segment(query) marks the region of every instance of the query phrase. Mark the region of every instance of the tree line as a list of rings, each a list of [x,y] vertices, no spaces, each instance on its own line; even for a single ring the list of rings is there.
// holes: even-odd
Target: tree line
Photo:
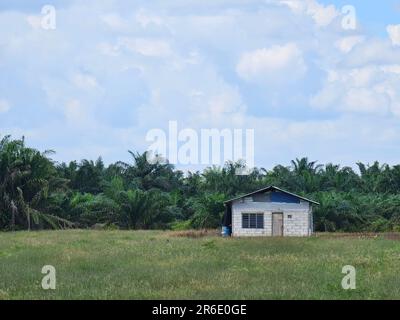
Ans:
[[[145,153],[130,153],[132,159],[129,163],[118,162],[105,166],[102,159],[75,161],[68,163],[57,163],[51,159],[52,151],[41,152],[26,146],[24,139],[12,139],[9,135],[0,139],[0,230],[33,230],[53,228],[110,228],[133,229],[166,229],[219,228],[224,210],[223,201],[270,185],[274,185],[321,202],[314,210],[315,230],[320,231],[343,231],[348,232],[371,231],[400,231],[400,165],[391,166],[377,162],[370,165],[357,162],[358,172],[351,168],[333,164],[322,165],[304,158],[293,160],[288,166],[278,165],[270,170],[256,167],[250,175],[242,176],[236,175],[237,170],[245,166],[240,162],[228,162],[222,167],[215,166],[207,168],[202,172],[190,172],[185,174],[168,163],[150,163]]]

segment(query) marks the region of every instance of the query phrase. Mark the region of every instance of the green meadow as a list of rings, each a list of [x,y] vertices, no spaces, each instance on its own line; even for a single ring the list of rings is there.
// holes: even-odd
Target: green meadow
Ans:
[[[381,236],[374,237],[322,235],[306,238],[222,238],[210,232],[206,234],[162,231],[116,231],[68,230],[62,231],[19,232],[0,233],[0,299],[400,299],[400,242]],[[44,264],[56,267],[56,290],[43,290],[41,286],[43,275],[41,271]],[[342,269],[346,264],[356,267],[356,290],[344,290],[341,285],[343,276]]]

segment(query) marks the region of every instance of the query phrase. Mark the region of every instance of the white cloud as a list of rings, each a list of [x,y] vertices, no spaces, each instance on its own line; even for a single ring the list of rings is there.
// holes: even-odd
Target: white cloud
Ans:
[[[360,87],[369,87],[374,84],[374,82],[379,76],[380,68],[373,66],[365,66],[367,67],[351,69],[348,72],[348,74],[344,74],[342,79],[347,82],[348,82],[349,86]]]
[[[172,54],[172,50],[169,43],[165,40],[161,39],[145,38],[132,38],[124,37],[119,39],[119,45],[125,47],[129,50],[140,54],[144,56],[155,57],[161,57],[168,56]]]
[[[34,29],[40,29],[41,27],[41,17],[36,15],[31,15],[26,17],[26,20],[30,26]]]
[[[148,12],[144,9],[142,8],[136,13],[135,18],[138,23],[144,28],[146,28],[150,25],[153,25],[160,26],[164,24],[163,19],[159,16],[152,14]]]
[[[387,113],[389,105],[389,98],[383,93],[377,91],[379,90],[372,90],[369,88],[350,88],[346,93],[343,99],[344,105],[342,109],[346,111],[366,113],[379,114],[383,115]]]
[[[161,38],[129,37],[120,37],[114,44],[107,42],[102,42],[97,45],[97,49],[101,54],[112,57],[116,57],[121,56],[123,49],[126,49],[127,51],[137,53],[143,56],[149,57],[153,57],[164,58],[172,55],[173,51],[170,44],[167,40]]]
[[[303,13],[305,9],[305,2],[300,1],[296,0],[281,0],[278,2],[287,6],[293,11],[296,13]]]
[[[339,13],[334,5],[325,6],[314,0],[278,0],[279,3],[286,5],[296,14],[303,14],[311,16],[315,22],[317,26],[321,27],[325,27],[332,23],[335,18],[339,16]]]
[[[385,65],[381,67],[381,70],[387,73],[391,73],[398,74],[400,75],[400,64],[396,64],[394,65],[386,65],[385,67]]]
[[[241,57],[236,69],[239,76],[247,80],[265,81],[270,82],[283,81],[287,81],[289,82],[301,78],[307,70],[302,53],[296,44],[292,43],[289,43],[285,45],[275,45],[268,48],[259,49],[244,53]]]
[[[339,91],[337,87],[331,84],[327,84],[317,93],[310,97],[310,106],[316,109],[323,110],[329,109],[330,108],[336,104],[337,104]]]
[[[209,118],[211,114],[211,118],[214,122],[218,121],[220,125],[225,119],[229,118],[235,122],[230,125],[240,125],[239,121],[240,122],[245,113],[246,107],[243,103],[240,93],[236,90],[231,88],[227,88],[218,94],[210,98],[208,102],[208,112],[204,113],[204,117]]]
[[[68,122],[74,125],[78,125],[84,123],[87,119],[88,121],[88,115],[82,105],[80,101],[76,99],[72,99],[67,102],[65,106],[65,116]]]
[[[383,116],[388,115],[400,116],[400,95],[397,93],[400,86],[400,65],[385,65],[381,66],[375,65],[369,65],[361,68],[338,69],[328,72],[328,76],[324,86],[319,92],[311,97],[310,104],[314,108],[322,110],[328,110],[347,113],[371,114]]]
[[[393,45],[396,46],[400,46],[400,24],[398,25],[388,25],[387,27],[387,31],[391,40]]]
[[[5,99],[0,99],[0,113],[5,113],[9,111],[11,107],[8,101],[4,100]]]
[[[382,141],[387,145],[387,158],[400,156],[391,146],[397,146],[400,135],[399,125],[400,113],[400,55],[387,38],[383,40],[365,33],[343,32],[336,23],[338,12],[334,6],[321,4],[315,0],[233,0],[214,0],[212,4],[199,1],[179,0],[165,4],[162,0],[154,4],[139,1],[134,4],[124,1],[88,2],[84,4],[67,4],[58,11],[59,27],[56,32],[36,32],[40,25],[40,16],[28,16],[21,12],[0,12],[0,61],[16,72],[9,85],[7,72],[0,74],[0,89],[11,100],[23,90],[32,108],[25,111],[40,114],[22,128],[12,128],[21,119],[16,109],[9,111],[3,127],[20,134],[29,133],[35,139],[32,143],[59,151],[58,159],[96,157],[101,153],[111,160],[125,159],[127,149],[140,151],[147,147],[144,139],[146,131],[154,127],[162,128],[170,120],[177,120],[180,126],[194,128],[256,128],[258,162],[267,166],[274,162],[286,163],[296,156],[306,155],[322,161],[324,156],[330,161],[363,160],[378,153]],[[397,40],[397,26],[390,28],[393,45]],[[40,137],[30,133],[40,127]],[[238,80],[238,76],[250,83]]]
[[[116,57],[120,55],[120,50],[119,45],[114,45],[104,42],[97,44],[97,47],[100,53],[107,56],[111,56]]]
[[[309,119],[302,121],[290,119],[274,118],[248,117],[244,127],[255,129],[256,162],[266,163],[262,159],[269,159],[266,168],[270,168],[275,164],[285,164],[296,157],[306,155],[322,163],[330,162],[353,166],[358,159],[367,162],[382,158],[376,154],[384,154],[387,146],[396,145],[400,137],[400,130],[399,126],[394,126],[391,119],[380,118],[373,115],[362,115],[357,114],[342,116],[334,119],[318,120]],[[392,163],[397,163],[396,155],[387,155],[383,160]],[[265,137],[274,137],[274,139],[265,139]]]
[[[78,73],[73,76],[73,83],[79,88],[86,90],[90,90],[96,88],[98,85],[97,81],[95,77],[87,74]]]
[[[114,13],[110,13],[101,16],[101,20],[108,26],[113,29],[119,30],[123,29],[127,27],[127,22],[119,15]]]
[[[332,23],[332,22],[339,14],[334,5],[330,5],[326,6],[322,5],[315,1],[307,1],[308,6],[307,10],[307,14],[311,15],[315,21],[315,22],[318,26],[325,27]]]
[[[366,39],[362,36],[347,36],[349,37],[344,37],[335,42],[335,46],[340,49],[343,53],[347,53],[351,51],[357,44],[361,43]]]

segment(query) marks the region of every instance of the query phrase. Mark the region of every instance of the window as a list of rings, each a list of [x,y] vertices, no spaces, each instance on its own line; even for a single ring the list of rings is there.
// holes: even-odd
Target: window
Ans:
[[[263,229],[264,227],[264,214],[262,213],[243,213],[242,216],[242,228],[243,228],[250,229],[248,228],[257,229]]]
[[[292,219],[292,215],[288,215],[288,219]]]

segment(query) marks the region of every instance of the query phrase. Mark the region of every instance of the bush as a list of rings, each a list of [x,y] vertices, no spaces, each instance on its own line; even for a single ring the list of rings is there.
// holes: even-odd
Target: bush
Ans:
[[[175,231],[190,230],[192,227],[192,222],[191,220],[188,220],[184,221],[176,221],[170,224],[170,226],[171,230]]]

